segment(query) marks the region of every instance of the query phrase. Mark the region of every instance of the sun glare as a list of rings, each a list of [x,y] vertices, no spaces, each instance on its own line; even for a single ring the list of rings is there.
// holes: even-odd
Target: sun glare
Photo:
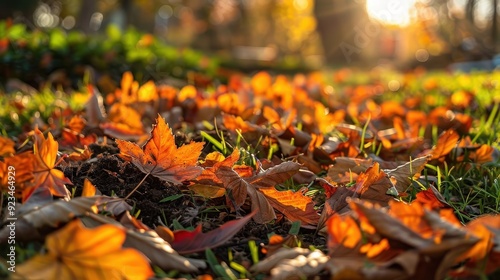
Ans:
[[[366,0],[366,7],[368,14],[371,18],[380,22],[384,24],[392,25],[405,26],[409,24],[411,18],[410,14],[412,9],[414,8],[415,0]]]

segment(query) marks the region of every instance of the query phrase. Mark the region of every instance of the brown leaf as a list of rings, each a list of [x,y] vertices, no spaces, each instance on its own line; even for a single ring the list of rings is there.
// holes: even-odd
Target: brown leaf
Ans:
[[[360,159],[345,157],[336,157],[333,164],[329,168],[327,173],[329,178],[333,181],[337,183],[343,183],[350,182],[352,177],[355,181],[358,174],[364,172],[373,164],[373,160],[369,159]]]
[[[424,248],[433,244],[433,241],[424,238],[419,234],[413,231],[395,218],[388,215],[379,207],[377,207],[372,204],[360,201],[353,200],[350,204],[351,208],[361,217],[363,217],[362,222],[365,221],[376,230],[377,233],[392,240],[400,242],[414,248]]]
[[[273,254],[280,249],[284,247],[288,248],[299,247],[300,247],[301,243],[297,235],[287,234],[284,238],[280,235],[274,234],[269,237],[269,241],[267,245],[262,245],[262,250],[261,248],[262,253],[266,254],[266,258]]]
[[[78,197],[69,201],[59,200],[53,201],[50,193],[47,188],[38,188],[26,203],[19,207],[16,215],[17,219],[16,224],[16,241],[30,241],[34,239],[39,239],[49,232],[53,230],[77,216],[83,215],[89,212],[97,212],[96,205],[111,198],[100,196],[86,197]],[[8,228],[3,227],[0,231],[0,243],[6,242],[8,234]]]
[[[273,187],[276,185],[284,182],[294,175],[300,168],[300,164],[293,162],[284,162],[280,164],[261,172],[254,176],[246,179],[250,183],[261,188],[269,187]]]
[[[324,179],[319,179],[320,183],[326,190],[328,195],[330,195],[325,202],[325,206],[318,224],[318,229],[322,229],[325,225],[329,217],[336,213],[344,213],[350,210],[347,201],[348,198],[362,198],[368,201],[377,202],[384,204],[386,204],[392,197],[386,193],[391,188],[393,188],[392,184],[384,172],[379,169],[379,164],[376,162],[364,172],[360,173],[356,178],[355,184],[351,187],[330,185],[332,184]]]
[[[86,115],[88,122],[89,126],[93,127],[97,127],[101,123],[103,122],[106,116],[103,101],[102,95],[97,89],[97,88],[91,85],[88,85],[88,90],[90,93],[90,97],[87,102],[85,107],[86,109]]]
[[[272,279],[289,279],[302,278],[306,279],[313,276],[317,276],[325,267],[329,259],[329,257],[319,250],[312,251],[307,249],[297,248],[282,248],[274,254],[251,267],[251,271],[262,273],[269,273]]]
[[[406,163],[400,165],[393,169],[382,169],[389,177],[394,177],[397,181],[395,187],[398,192],[405,192],[410,185],[412,181],[420,176],[420,173],[424,168],[431,157],[420,157],[412,160]]]
[[[254,216],[254,220],[260,223],[268,222],[276,217],[271,205],[262,192],[257,191],[258,188],[269,188],[284,182],[293,176],[299,170],[300,166],[299,164],[292,162],[284,162],[251,177],[242,177],[231,168],[226,166],[222,166],[215,172],[217,177],[222,181],[224,186],[228,191],[228,199],[234,203],[234,207],[236,210],[244,204],[247,196],[250,196],[252,205],[252,210],[257,209],[261,210]]]
[[[296,116],[296,110],[291,110],[289,113],[285,114],[284,119],[282,119],[282,115],[280,115],[277,111],[272,108],[268,106],[264,106],[263,109],[263,116],[268,122],[268,124],[272,126],[273,133],[279,135],[284,132],[287,128],[291,126],[292,122],[295,120]]]
[[[334,215],[328,219],[327,225],[328,239],[328,246],[330,253],[334,253],[337,247],[341,245],[347,248],[354,248],[361,242],[362,238],[362,233],[358,225],[354,219],[350,216],[346,215]]]
[[[230,156],[229,155],[226,159],[222,154],[218,155],[213,153],[207,155],[206,161],[214,161],[208,157],[217,157],[218,161],[217,159],[211,166],[206,166],[207,162],[206,163],[203,170],[200,175],[196,177],[193,181],[197,182],[201,184],[209,184],[218,186],[222,186],[222,181],[216,176],[216,172],[221,166],[231,167],[239,160],[240,154],[239,149],[234,149]]]
[[[137,140],[140,136],[144,135],[144,128],[141,114],[135,109],[123,103],[114,103],[109,110],[108,118],[108,122],[103,123],[99,124],[100,128],[103,130],[105,134],[110,136],[114,138],[127,139],[133,139]]]
[[[223,182],[223,186],[227,191],[228,198],[235,204],[230,206],[235,208],[235,210],[239,209],[245,202],[246,198],[248,194],[248,189],[251,188],[250,184],[243,179],[230,167],[222,166],[216,170],[216,176]]]
[[[205,262],[200,260],[186,258],[179,255],[176,251],[172,249],[171,245],[163,239],[153,230],[139,230],[127,229],[117,221],[105,216],[95,214],[91,214],[82,219],[83,223],[89,227],[93,227],[105,224],[111,224],[117,227],[123,228],[126,232],[126,237],[123,247],[133,248],[143,253],[147,257],[149,258],[152,264],[158,266],[164,270],[177,270],[182,272],[191,273],[198,272],[199,269],[204,269],[206,266]]]

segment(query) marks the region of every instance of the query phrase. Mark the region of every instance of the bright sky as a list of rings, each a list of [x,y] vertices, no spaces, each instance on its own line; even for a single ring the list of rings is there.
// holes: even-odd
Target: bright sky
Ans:
[[[414,5],[415,0],[366,0],[366,5],[367,11],[370,17],[381,22],[385,24],[404,26],[410,24],[410,13]]]

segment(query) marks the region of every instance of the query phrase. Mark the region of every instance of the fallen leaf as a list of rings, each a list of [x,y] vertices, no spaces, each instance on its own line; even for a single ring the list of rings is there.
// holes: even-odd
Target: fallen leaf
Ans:
[[[433,149],[431,153],[432,157],[431,160],[441,159],[445,156],[449,154],[456,146],[460,137],[456,131],[452,130],[448,130],[444,132],[439,136],[436,146]]]
[[[12,175],[15,175],[15,197],[22,197],[22,194],[25,189],[32,187],[34,178],[33,174],[35,163],[35,157],[31,151],[29,152],[25,152],[8,157],[4,158],[3,161],[0,161],[0,186],[2,191],[9,192],[9,172],[12,179]],[[14,170],[9,170],[9,166],[13,166]]]
[[[4,156],[14,154],[15,152],[14,146],[15,144],[11,139],[1,136],[0,137],[0,156]]]
[[[150,259],[151,263],[165,270],[176,270],[188,273],[195,273],[202,269],[206,268],[206,263],[202,260],[186,258],[180,255],[172,248],[170,244],[163,239],[153,230],[138,230],[125,228],[122,224],[115,220],[105,216],[95,214],[91,214],[81,219],[87,227],[94,227],[106,224],[110,224],[123,229],[126,231],[126,238],[123,246],[126,247],[135,249],[141,252]]]
[[[252,78],[251,83],[250,83],[253,90],[257,95],[264,94],[270,88],[272,83],[272,79],[270,75],[266,72],[262,71],[255,74]]]
[[[97,207],[99,203],[103,203],[111,198],[103,196],[79,197],[73,199],[69,201],[59,200],[54,201],[48,188],[43,187],[37,189],[23,205],[18,207],[16,226],[17,235],[16,236],[16,241],[26,241],[37,240],[72,219],[90,212],[97,212]],[[0,244],[6,241],[9,233],[8,228],[4,227],[0,230]]]
[[[274,188],[259,188],[258,191],[262,192],[270,203],[272,207],[282,213],[292,222],[300,221],[302,227],[311,228],[316,228],[320,217],[314,208],[314,203],[311,197],[305,196],[301,190],[295,192],[290,190],[284,191],[279,191]]]
[[[344,157],[336,157],[333,164],[329,167],[327,175],[333,182],[340,183],[344,183],[349,182],[356,179],[359,174],[366,171],[373,163],[373,160],[369,159],[360,159]]]
[[[90,181],[88,178],[85,178],[83,187],[81,196],[83,197],[87,197],[94,196],[96,193],[96,189],[94,185]]]
[[[259,212],[254,216],[254,220],[259,223],[266,223],[276,218],[273,208],[263,193],[257,190],[259,188],[269,188],[284,182],[293,176],[299,170],[300,166],[299,164],[292,162],[284,162],[251,177],[242,177],[231,168],[226,166],[221,166],[216,172],[216,176],[222,181],[224,186],[227,190],[227,197],[232,203],[235,210],[238,210],[245,202],[247,195],[250,196],[252,210],[259,209]]]
[[[222,186],[222,182],[216,175],[217,170],[222,166],[229,167],[233,167],[240,157],[240,153],[239,149],[234,149],[232,153],[228,157],[224,158],[221,153],[219,157],[219,155],[212,153],[208,155],[205,160],[204,168],[200,175],[199,175],[193,180],[200,184],[207,184],[219,186]],[[214,163],[210,165],[210,161]]]
[[[48,187],[53,195],[64,197],[69,196],[69,192],[64,184],[72,184],[70,180],[64,176],[64,174],[61,170],[55,169],[58,150],[58,144],[54,139],[50,131],[47,138],[47,140],[40,130],[35,129],[33,134],[35,138],[35,141],[33,146],[35,158],[36,159],[33,173],[34,177],[33,186],[30,188]]]
[[[452,208],[445,200],[441,193],[434,187],[431,185],[425,190],[421,191],[416,194],[416,198],[414,201],[418,202],[425,206],[430,208],[431,209]]]
[[[151,133],[151,137],[141,149],[138,145],[130,142],[117,139],[116,141],[120,151],[120,156],[125,160],[130,161],[140,170],[146,174],[150,174],[165,181],[175,184],[180,184],[184,181],[195,178],[202,172],[202,168],[196,165],[200,154],[204,144],[199,142],[187,144],[178,148],[176,147],[174,138],[170,129],[161,116],[158,116],[156,124]]]
[[[327,223],[328,241],[328,248],[330,248],[330,252],[335,251],[337,246],[341,245],[348,248],[355,248],[359,244],[362,239],[362,234],[357,223],[351,216],[334,215],[329,218]]]
[[[262,245],[261,253],[266,254],[266,258],[273,254],[280,249],[284,247],[290,248],[299,247],[300,247],[301,243],[297,235],[295,235],[289,234],[284,237],[280,235],[275,234],[269,237],[269,241],[267,245]]]
[[[104,133],[116,138],[123,136],[131,135],[128,137],[135,136],[139,136],[144,134],[144,129],[142,121],[142,116],[138,111],[131,107],[121,103],[114,103],[109,110],[108,117],[108,122],[102,123],[98,126],[104,131]]]
[[[46,241],[47,253],[43,255],[37,255],[17,267],[16,272],[12,275],[13,279],[33,279],[34,275],[38,279],[100,279],[104,278],[115,279],[146,279],[154,275],[147,259],[140,253],[133,249],[122,249],[126,236],[125,231],[112,225],[103,225],[93,229],[85,228],[80,220],[74,220],[60,230],[47,236]]]
[[[319,250],[312,251],[307,249],[297,248],[282,248],[274,254],[251,267],[251,271],[261,273],[269,273],[273,279],[292,279],[296,277],[301,278],[306,278],[318,275],[325,267],[330,258]]]
[[[204,250],[214,248],[223,244],[233,237],[237,233],[239,232],[256,213],[254,210],[253,212],[240,219],[230,221],[213,230],[206,233],[202,232],[201,224],[197,226],[194,231],[180,230],[173,231],[174,238],[171,244],[172,248],[181,254],[186,254],[204,251]]]
[[[420,157],[399,165],[393,169],[383,169],[384,173],[386,173],[389,177],[393,176],[396,180],[396,182],[394,185],[398,192],[405,192],[412,182],[419,177],[421,172],[430,159],[430,157],[426,156],[424,157]]]

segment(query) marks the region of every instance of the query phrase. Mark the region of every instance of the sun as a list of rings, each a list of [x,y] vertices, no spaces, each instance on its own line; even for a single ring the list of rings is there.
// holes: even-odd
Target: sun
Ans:
[[[412,9],[414,8],[415,0],[366,0],[366,7],[368,14],[371,18],[380,22],[384,24],[402,26],[407,26],[410,22]]]

